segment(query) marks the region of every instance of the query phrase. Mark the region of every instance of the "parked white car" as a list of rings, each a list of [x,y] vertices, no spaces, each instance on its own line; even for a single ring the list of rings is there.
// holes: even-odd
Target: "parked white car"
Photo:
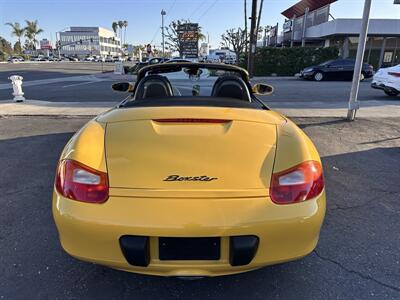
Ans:
[[[8,61],[14,63],[19,62],[23,62],[24,60],[25,59],[19,56],[13,56],[9,58]]]
[[[96,59],[92,56],[89,56],[85,58],[85,61],[92,62],[96,61],[94,60]]]
[[[125,59],[119,56],[115,56],[113,57],[114,61],[115,62],[123,62]]]
[[[371,86],[376,89],[380,89],[384,91],[387,95],[392,96],[396,96],[400,94],[400,65],[395,66],[387,68],[382,68],[377,71],[373,78]]]

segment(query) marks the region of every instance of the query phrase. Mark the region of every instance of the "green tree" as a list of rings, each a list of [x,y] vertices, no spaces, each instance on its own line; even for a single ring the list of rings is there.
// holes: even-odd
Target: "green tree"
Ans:
[[[21,53],[22,48],[21,47],[21,37],[23,37],[25,33],[25,28],[22,28],[20,24],[21,23],[16,22],[14,23],[8,23],[4,24],[7,25],[11,27],[11,34],[12,36],[16,36],[18,40],[19,49],[20,50],[15,52],[20,53]],[[15,50],[15,45],[14,48]]]
[[[135,45],[134,47],[133,45],[133,53],[135,56],[139,56],[139,53],[141,49],[143,52],[143,46],[139,45]]]
[[[37,36],[38,35],[44,31],[38,27],[38,20],[32,21],[27,20],[25,21],[27,25],[25,28],[25,37],[26,37],[28,41],[27,45],[28,44],[29,49],[35,51],[36,49],[36,45],[38,42],[36,38]]]
[[[124,39],[123,40],[125,45],[126,41],[126,29],[128,25],[128,21],[126,20],[123,21],[124,33]]]
[[[118,27],[119,27],[117,22],[113,22],[112,24],[112,28],[114,32],[115,35],[117,35],[117,33]]]
[[[188,20],[180,19],[182,20],[178,20],[172,21],[169,25],[165,27],[165,32],[166,30],[165,36],[166,40],[165,43],[167,47],[171,52],[178,51],[179,51],[180,54],[182,51],[177,31],[179,25],[187,23],[192,23]],[[199,25],[198,30],[198,39],[200,40],[204,40],[206,36],[202,33],[202,29]]]
[[[0,60],[5,60],[7,57],[8,56],[12,55],[13,51],[11,44],[5,39],[0,36]]]
[[[18,40],[14,45],[13,47],[14,51],[14,53],[22,53],[22,46],[20,42]]]

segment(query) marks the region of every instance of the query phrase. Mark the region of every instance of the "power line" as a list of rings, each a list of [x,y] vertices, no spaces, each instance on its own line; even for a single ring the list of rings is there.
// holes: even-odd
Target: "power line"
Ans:
[[[158,28],[154,34],[152,39],[150,43],[148,44],[152,44],[154,40],[157,36],[159,33],[161,28],[159,26]]]
[[[174,0],[170,7],[168,8],[167,12],[167,16],[171,16],[173,14],[171,13],[173,8],[174,8],[177,1],[178,0]]]
[[[153,36],[151,41],[150,44],[152,44],[154,40],[158,35],[161,29],[159,26]],[[174,7],[177,1],[178,0],[173,0],[173,2],[172,3],[167,11],[168,14]]]
[[[197,22],[199,22],[208,12],[216,3],[218,0],[215,0],[206,10],[198,19]]]
[[[204,0],[199,3],[201,4],[197,6],[193,11],[188,18],[190,21],[190,19],[203,5],[207,2],[205,1]]]

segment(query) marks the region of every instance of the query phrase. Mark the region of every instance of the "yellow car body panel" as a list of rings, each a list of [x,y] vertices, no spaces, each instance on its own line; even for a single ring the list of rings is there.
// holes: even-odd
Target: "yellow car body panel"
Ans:
[[[64,148],[60,159],[71,159],[83,163],[92,168],[103,172],[107,172],[104,149],[105,124],[91,120],[73,136]]]
[[[321,161],[313,144],[297,126],[279,114],[271,111],[250,109],[203,107],[153,107],[151,108],[115,109],[99,116],[76,134],[66,146],[60,159],[73,159],[104,172],[108,172],[110,187],[108,200],[101,204],[85,203],[65,198],[55,190],[53,194],[53,214],[63,248],[71,255],[80,259],[127,271],[164,276],[213,276],[237,273],[304,257],[314,249],[318,240],[325,213],[325,191],[313,199],[294,204],[280,205],[273,203],[269,196],[269,189],[272,172],[284,170],[307,160]],[[214,261],[163,261],[158,258],[158,237],[221,237],[221,258]],[[146,267],[133,266],[126,261],[118,241],[122,235],[150,236],[150,264]],[[230,266],[229,261],[229,236],[254,235],[259,236],[259,245],[256,255],[249,264],[241,266]],[[219,124],[159,124],[156,119],[171,118],[223,118],[230,122]],[[168,182],[163,180],[170,174],[189,176],[206,175],[218,179],[206,182]]]
[[[304,257],[314,249],[317,243],[320,229],[325,212],[325,194],[323,193],[317,198],[294,205],[276,205],[268,197],[230,198],[148,198],[111,196],[105,204],[95,205],[66,199],[55,192],[53,198],[53,213],[60,235],[60,241],[66,252],[80,259],[116,268],[139,273],[168,276],[211,276],[231,274],[254,269],[264,266],[288,261]],[[158,243],[156,239],[161,236],[186,237],[222,237],[221,259],[217,261],[159,261],[158,256]],[[139,267],[128,264],[123,255],[118,242],[119,237],[126,234],[150,236],[150,253],[152,258],[148,267]],[[258,235],[260,242],[256,255],[249,265],[233,267],[229,264],[227,238],[232,235]]]

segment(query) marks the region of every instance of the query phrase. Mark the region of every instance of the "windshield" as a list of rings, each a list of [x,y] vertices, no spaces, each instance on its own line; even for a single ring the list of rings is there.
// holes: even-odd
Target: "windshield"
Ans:
[[[236,76],[241,79],[241,75],[239,72],[232,70],[226,70],[211,68],[170,67],[172,69],[162,70],[155,70],[151,72],[147,72],[146,76],[154,74],[162,75],[168,79],[172,86],[174,96],[211,96],[213,85],[219,77],[226,76]]]
[[[321,66],[325,66],[330,64],[335,60],[329,60],[320,64],[318,65]]]

